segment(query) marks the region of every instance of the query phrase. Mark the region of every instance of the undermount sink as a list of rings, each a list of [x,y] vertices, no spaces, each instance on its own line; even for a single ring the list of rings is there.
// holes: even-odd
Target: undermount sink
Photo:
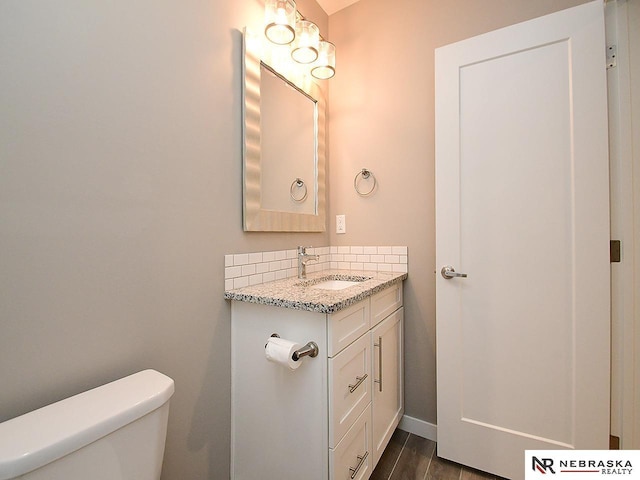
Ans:
[[[348,288],[352,286],[358,285],[361,281],[336,280],[328,280],[313,285],[309,288],[317,289],[330,290],[340,290]]]
[[[359,284],[372,278],[372,277],[366,276],[336,274],[303,281],[296,285],[312,289],[329,290],[342,290]]]

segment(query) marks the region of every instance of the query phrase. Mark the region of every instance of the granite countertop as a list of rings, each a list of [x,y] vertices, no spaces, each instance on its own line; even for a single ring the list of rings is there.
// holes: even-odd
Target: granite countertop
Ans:
[[[322,313],[334,313],[407,278],[407,273],[341,270],[325,270],[325,271],[308,274],[306,279],[299,279],[295,277],[279,280],[258,285],[225,291],[224,298],[227,299]],[[327,280],[361,280],[367,278],[353,286],[339,290],[328,290],[309,287]]]

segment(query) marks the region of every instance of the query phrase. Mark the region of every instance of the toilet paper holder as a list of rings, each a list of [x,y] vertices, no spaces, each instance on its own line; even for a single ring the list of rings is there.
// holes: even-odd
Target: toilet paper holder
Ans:
[[[319,352],[319,347],[315,342],[311,341],[293,353],[292,358],[294,361],[298,361],[302,358],[306,356],[313,358],[317,356]],[[273,333],[271,337],[281,338],[279,334]]]

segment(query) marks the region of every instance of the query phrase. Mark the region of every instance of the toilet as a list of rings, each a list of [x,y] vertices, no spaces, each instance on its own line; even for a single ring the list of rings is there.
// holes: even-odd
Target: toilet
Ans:
[[[27,480],[155,480],[160,479],[165,443],[170,399],[174,391],[174,383],[172,379],[154,370],[146,370],[60,401],[7,421],[0,424],[0,480],[18,479]]]

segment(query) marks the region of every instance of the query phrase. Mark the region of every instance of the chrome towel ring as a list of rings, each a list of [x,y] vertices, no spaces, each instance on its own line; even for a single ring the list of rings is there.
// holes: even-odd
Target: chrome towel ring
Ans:
[[[354,179],[354,188],[359,195],[365,197],[363,196],[368,196],[372,194],[375,190],[377,185],[377,181],[375,177],[371,171],[365,168],[364,168],[359,172],[357,173]],[[371,187],[368,191],[364,191],[364,192],[359,189],[359,176],[363,180],[367,180],[372,179],[373,183]]]
[[[300,203],[304,201],[307,197],[308,192],[307,187],[303,180],[297,177],[292,183],[290,189],[290,195],[292,199],[296,202]],[[301,195],[299,192],[297,196],[294,192],[297,190],[301,190]]]

